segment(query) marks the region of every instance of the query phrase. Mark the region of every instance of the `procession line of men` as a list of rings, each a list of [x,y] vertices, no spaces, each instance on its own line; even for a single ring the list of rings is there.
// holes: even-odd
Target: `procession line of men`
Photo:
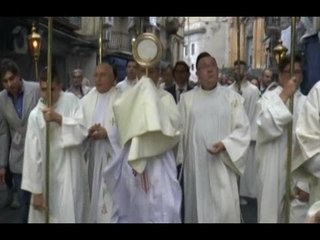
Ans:
[[[16,174],[15,181],[21,182],[21,201],[24,211],[24,222],[41,222],[45,222],[46,200],[45,180],[49,177],[49,197],[50,222],[99,223],[147,222],[188,223],[240,223],[239,182],[240,177],[240,194],[256,196],[258,200],[258,222],[283,222],[283,206],[285,189],[287,138],[286,126],[292,120],[294,128],[293,141],[293,175],[295,199],[305,200],[306,191],[310,192],[309,205],[320,199],[318,185],[320,165],[318,143],[320,133],[318,124],[320,107],[319,97],[320,85],[316,84],[306,98],[298,91],[302,76],[301,58],[295,57],[294,76],[289,78],[290,58],[284,57],[279,65],[279,84],[265,91],[261,97],[258,89],[246,80],[246,65],[243,61],[235,62],[235,73],[239,81],[227,88],[218,84],[218,67],[215,58],[206,51],[197,56],[196,64],[198,84],[192,89],[181,83],[188,78],[188,66],[179,61],[173,70],[178,86],[171,92],[159,88],[160,64],[156,64],[150,68],[148,77],[144,76],[145,70],[132,60],[127,63],[127,81],[115,86],[116,77],[112,66],[105,63],[99,64],[95,71],[95,86],[79,100],[74,94],[62,91],[62,84],[57,69],[52,67],[52,107],[46,107],[47,69],[41,71],[39,85],[22,80],[17,64],[7,59],[1,62],[1,79],[5,88],[0,94],[0,138],[2,146],[0,181],[4,181],[5,169],[9,160],[11,170]],[[46,177],[45,146],[45,135],[46,123],[50,127],[50,173]],[[177,166],[182,164],[183,184],[181,189],[177,176]],[[294,114],[288,110],[288,99],[294,95]],[[244,182],[252,184],[246,190]],[[10,106],[10,111],[4,106]],[[303,184],[309,189],[302,188]],[[182,208],[182,195],[184,204]]]

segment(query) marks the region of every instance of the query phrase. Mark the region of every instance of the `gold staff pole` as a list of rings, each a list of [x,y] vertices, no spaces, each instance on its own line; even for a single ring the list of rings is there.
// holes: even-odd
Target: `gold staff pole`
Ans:
[[[290,208],[291,186],[291,179],[292,147],[293,123],[293,120],[288,123],[287,146],[287,164],[286,185],[285,206],[285,222],[288,223],[290,222]],[[294,77],[294,61],[296,37],[296,17],[291,17],[291,35],[290,56],[290,77]],[[294,95],[292,95],[289,99],[289,109],[292,114],[293,114],[294,102]]]
[[[243,79],[240,79],[240,21],[240,17],[236,17],[237,27],[237,56],[238,70],[239,72],[236,72],[236,82],[238,86],[238,92],[241,96],[242,95],[241,88],[241,80]]]
[[[39,81],[39,77],[38,62],[40,54],[41,46],[41,35],[36,32],[35,23],[33,23],[32,26],[31,33],[28,37],[28,46],[34,58],[35,66],[35,80],[38,81]]]
[[[102,62],[102,54],[103,46],[102,42],[103,34],[103,17],[100,17],[99,20],[99,64],[103,63]]]
[[[46,94],[47,98],[47,107],[50,108],[51,106],[51,83],[52,73],[51,75],[52,69],[52,35],[53,21],[53,17],[49,17],[48,20],[48,44],[47,65],[47,90]],[[50,176],[49,174],[50,172],[50,123],[47,122],[46,125],[46,178],[46,183],[45,181],[46,187],[46,192],[45,190],[46,196],[45,195],[46,205],[46,213],[45,217],[46,223],[49,223],[50,208],[49,207],[49,194],[50,190],[49,186],[50,180],[49,182]]]

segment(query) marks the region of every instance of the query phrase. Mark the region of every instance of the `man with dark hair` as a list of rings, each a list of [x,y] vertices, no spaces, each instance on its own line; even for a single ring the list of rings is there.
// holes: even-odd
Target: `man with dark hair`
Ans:
[[[159,82],[159,87],[163,89],[167,89],[173,86],[174,85],[173,68],[171,64],[166,64],[166,65],[162,67],[161,74],[161,82]]]
[[[88,136],[83,113],[79,100],[75,95],[63,92],[61,83],[56,69],[53,66],[52,71],[51,100],[52,104],[51,108],[46,106],[47,98],[47,69],[43,70],[40,76],[40,88],[41,98],[36,106],[31,112],[28,122],[23,169],[22,188],[32,193],[32,198],[29,215],[29,223],[44,223],[46,207],[45,202],[46,184],[46,177],[49,177],[49,223],[83,223],[86,219],[86,214],[88,197],[87,184],[83,153],[81,145],[84,140]],[[46,155],[45,151],[46,135],[46,124],[49,124],[50,134],[49,142],[50,146],[50,159],[49,176],[46,176]]]
[[[262,72],[260,86],[260,90],[262,94],[263,94],[271,83],[272,82],[272,78],[273,74],[272,70],[267,68],[268,69],[264,69]]]
[[[138,70],[138,63],[133,59],[129,59],[127,65],[126,70],[127,76],[120,82],[115,86],[120,90],[121,94],[122,93],[131,88],[137,83],[138,79],[137,80]]]
[[[28,118],[31,111],[35,106],[39,98],[39,86],[37,83],[25,81],[21,77],[19,68],[15,62],[9,59],[3,59],[0,68],[1,79],[4,89],[0,93],[0,111],[3,117],[4,122],[1,126],[0,133],[1,142],[0,167],[0,183],[4,183],[4,178],[10,174],[8,166],[9,166],[13,176],[14,187],[18,192],[18,199],[21,206],[22,222],[26,224],[28,217],[28,213],[30,198],[30,193],[21,189],[22,168],[23,162],[25,138]]]
[[[165,90],[171,93],[177,104],[180,100],[180,96],[181,94],[190,90],[194,87],[189,83],[190,71],[189,67],[186,62],[182,61],[178,61],[175,65],[173,71],[175,82],[172,86],[165,88]]]
[[[297,119],[300,111],[305,100],[305,96],[298,89],[303,78],[302,71],[301,56],[295,56],[294,61],[294,75],[290,78],[290,56],[287,56],[280,60],[279,67],[279,85],[272,89],[267,90],[262,96],[257,105],[257,129],[256,152],[258,167],[258,222],[278,223],[284,221],[285,182],[287,165],[287,126],[290,121],[293,121],[292,155],[293,167],[295,162],[300,162],[302,157],[301,150],[296,139],[295,128]],[[289,97],[294,97],[294,107],[292,114],[288,108]]]
[[[319,210],[320,202],[320,148],[320,128],[319,124],[320,118],[320,103],[319,99],[320,93],[320,81],[317,81],[311,89],[308,94],[305,102],[300,113],[297,121],[296,132],[298,141],[301,148],[302,153],[303,157],[302,161],[292,166],[295,166],[293,174],[304,172],[304,176],[309,179],[309,189],[310,195],[309,206],[316,203],[318,210]],[[318,212],[318,217],[320,217],[320,211]],[[310,207],[314,208],[315,206]]]
[[[244,164],[242,157],[248,148],[250,141],[250,128],[248,118],[244,109],[243,104],[244,99],[240,95],[228,88],[221,86],[218,82],[218,69],[216,61],[209,53],[203,52],[197,57],[196,64],[197,74],[200,86],[186,93],[182,94],[179,106],[181,113],[183,127],[182,136],[179,146],[177,159],[178,163],[183,163],[184,177],[185,219],[185,223],[240,223],[240,210],[237,177],[243,173],[244,169]]]
[[[246,164],[244,174],[240,178],[240,190],[239,190],[241,198],[240,204],[247,204],[245,197],[256,198],[257,196],[257,186],[256,184],[257,168],[255,156],[256,132],[256,104],[259,99],[260,95],[259,89],[252,84],[247,78],[247,66],[246,61],[240,60],[234,62],[234,70],[235,78],[238,80],[228,87],[236,92],[240,91],[239,90],[239,83],[240,87],[241,94],[244,99],[244,108],[246,112],[249,119],[251,132],[251,138],[250,145],[247,151],[243,157]]]

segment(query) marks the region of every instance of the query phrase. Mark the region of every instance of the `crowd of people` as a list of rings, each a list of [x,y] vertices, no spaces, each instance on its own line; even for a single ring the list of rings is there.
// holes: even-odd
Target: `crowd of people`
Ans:
[[[279,64],[279,78],[274,81],[272,69],[263,70],[260,77],[249,76],[246,62],[239,60],[234,62],[232,74],[220,74],[216,59],[206,51],[198,55],[195,66],[198,80],[196,84],[189,80],[190,72],[188,64],[183,61],[165,65],[156,64],[146,70],[133,59],[128,60],[125,79],[117,83],[117,70],[108,63],[97,64],[95,71],[93,88],[81,69],[74,69],[69,89],[64,92],[59,72],[52,65],[51,106],[47,105],[47,67],[41,71],[39,82],[27,81],[22,78],[19,68],[13,60],[3,59],[0,67],[1,81],[4,89],[0,93],[0,184],[7,184],[14,196],[8,204],[21,209],[21,222],[29,223],[126,223],[241,223],[240,204],[245,204],[245,198],[256,198],[258,205],[258,223],[284,223],[285,186],[287,172],[288,124],[293,122],[291,186],[291,222],[319,222],[319,207],[320,149],[318,143],[320,139],[320,102],[319,98],[320,84],[316,83],[306,97],[300,92],[299,87],[304,78],[301,56],[294,56],[294,74],[290,77],[290,56],[283,57]],[[289,109],[289,98],[294,100],[293,113]],[[46,154],[46,140],[50,142],[50,153]]]

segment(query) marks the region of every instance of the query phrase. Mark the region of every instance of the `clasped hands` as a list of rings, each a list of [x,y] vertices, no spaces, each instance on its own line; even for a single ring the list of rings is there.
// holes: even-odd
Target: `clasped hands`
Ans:
[[[225,147],[223,143],[224,142],[219,141],[221,142],[218,142],[212,145],[212,147],[210,148],[207,147],[207,151],[211,154],[217,154],[223,151],[224,149],[225,151]]]
[[[94,124],[93,126],[89,128],[88,135],[89,138],[93,140],[103,139],[107,137],[107,132],[105,128],[100,125],[102,124]]]

